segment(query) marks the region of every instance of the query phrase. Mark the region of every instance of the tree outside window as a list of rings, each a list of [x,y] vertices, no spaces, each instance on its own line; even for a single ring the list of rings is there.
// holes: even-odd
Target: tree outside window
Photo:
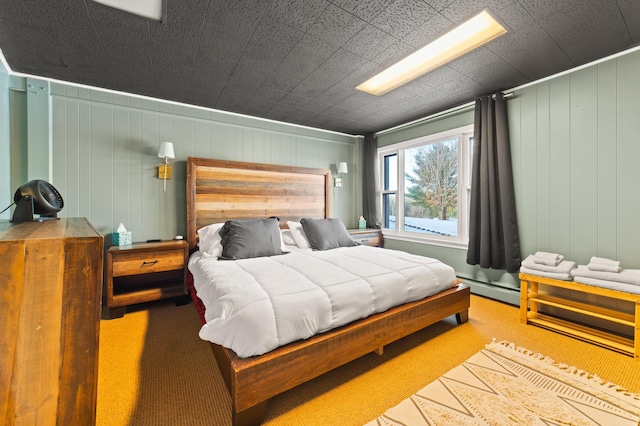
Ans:
[[[447,220],[449,216],[455,216],[457,205],[457,140],[453,139],[420,147],[407,151],[407,155],[412,158],[412,170],[405,175],[409,184],[405,197],[414,215],[432,218],[439,217],[440,220]]]

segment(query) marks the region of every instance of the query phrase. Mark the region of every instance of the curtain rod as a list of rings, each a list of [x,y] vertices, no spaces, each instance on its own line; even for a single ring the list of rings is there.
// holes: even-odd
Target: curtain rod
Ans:
[[[466,103],[453,108],[430,115],[419,119],[377,132],[374,135],[376,136],[397,130],[411,127],[416,125],[421,124],[445,117],[465,112],[474,108],[475,106],[475,101]],[[510,92],[503,92],[503,96],[505,100],[512,98],[514,93]],[[495,95],[491,95],[495,98]]]

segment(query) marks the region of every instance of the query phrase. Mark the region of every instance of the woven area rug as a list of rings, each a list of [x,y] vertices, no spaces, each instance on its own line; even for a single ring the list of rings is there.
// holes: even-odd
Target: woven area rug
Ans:
[[[555,363],[552,359],[505,342],[494,341],[482,350],[445,374],[367,425],[548,425],[597,425],[640,426],[640,395],[630,393],[611,383],[605,383],[596,376],[566,365]]]

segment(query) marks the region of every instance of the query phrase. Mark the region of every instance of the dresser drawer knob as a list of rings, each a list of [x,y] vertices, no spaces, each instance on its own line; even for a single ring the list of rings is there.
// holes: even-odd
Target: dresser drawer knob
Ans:
[[[142,266],[152,266],[158,263],[158,260],[155,260],[150,262],[144,261],[143,260]]]

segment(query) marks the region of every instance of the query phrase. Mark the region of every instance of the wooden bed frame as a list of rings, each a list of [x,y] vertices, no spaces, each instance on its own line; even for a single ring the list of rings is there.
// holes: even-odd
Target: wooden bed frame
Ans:
[[[459,324],[467,321],[470,302],[470,288],[459,283],[452,288],[422,300],[406,304],[301,341],[291,343],[260,356],[240,358],[231,350],[212,343],[213,352],[232,399],[232,421],[234,425],[255,425],[260,423],[265,413],[268,399],[371,352],[382,354],[384,346],[454,314]],[[331,218],[331,175],[330,170],[195,158],[187,158],[187,238],[191,251],[197,247],[197,230],[204,226],[233,218],[242,219],[279,216],[283,225],[289,220],[299,221],[302,217]]]

